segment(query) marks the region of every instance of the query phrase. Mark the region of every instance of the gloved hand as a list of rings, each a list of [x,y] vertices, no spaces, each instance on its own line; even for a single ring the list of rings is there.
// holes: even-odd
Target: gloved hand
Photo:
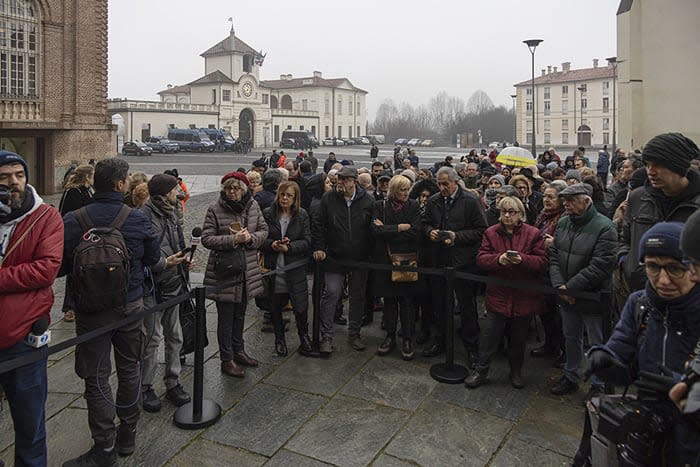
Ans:
[[[603,369],[608,368],[615,365],[616,361],[614,357],[607,352],[601,349],[595,349],[590,351],[587,357],[588,361],[588,369],[586,370],[586,374],[589,375],[597,372]]]

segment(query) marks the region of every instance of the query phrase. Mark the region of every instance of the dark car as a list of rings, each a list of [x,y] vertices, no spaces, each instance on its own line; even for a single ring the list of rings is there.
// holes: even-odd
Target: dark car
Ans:
[[[152,155],[153,151],[151,147],[140,141],[130,141],[123,144],[122,150],[122,154],[125,155],[131,154],[143,156],[148,156]]]
[[[170,141],[166,138],[160,137],[149,137],[145,139],[145,144],[152,148],[153,152],[164,153],[176,153],[180,151],[180,146],[175,142]]]
[[[296,143],[294,139],[292,138],[282,138],[280,142],[280,148],[296,149]]]
[[[342,140],[346,146],[353,145],[355,144],[354,140],[350,138],[342,138]]]

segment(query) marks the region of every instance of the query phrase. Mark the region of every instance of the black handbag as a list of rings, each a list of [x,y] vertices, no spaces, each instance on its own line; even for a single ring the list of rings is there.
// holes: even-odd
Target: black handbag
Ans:
[[[218,279],[229,279],[239,275],[246,270],[244,248],[235,248],[232,250],[213,250],[212,253],[214,261],[214,272]]]

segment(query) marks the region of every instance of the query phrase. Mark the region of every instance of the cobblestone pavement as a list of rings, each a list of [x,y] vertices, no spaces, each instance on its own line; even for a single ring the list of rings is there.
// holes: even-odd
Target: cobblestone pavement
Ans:
[[[220,375],[216,336],[216,315],[212,303],[208,303],[207,323],[209,344],[205,351],[204,396],[220,403],[224,412],[220,422],[205,430],[187,431],[176,428],[171,421],[175,408],[165,400],[160,414],[142,413],[138,428],[136,454],[118,462],[123,466],[317,466],[328,465],[351,466],[459,466],[568,465],[578,444],[583,419],[582,392],[566,397],[552,397],[546,388],[561,374],[547,362],[526,357],[524,373],[526,388],[518,391],[509,385],[506,357],[500,356],[493,363],[488,386],[469,391],[462,385],[437,384],[429,375],[429,366],[441,360],[419,357],[411,362],[402,361],[397,351],[386,357],[376,357],[375,350],[383,338],[378,313],[373,324],[362,330],[369,347],[361,353],[348,348],[346,330],[337,325],[334,356],[327,360],[304,358],[292,351],[286,359],[275,356],[273,335],[261,332],[261,315],[254,305],[248,306],[245,335],[247,351],[261,362],[260,368],[249,370],[243,380]],[[82,381],[74,374],[74,352],[70,349],[50,357],[47,414],[49,465],[55,466],[86,451],[91,446]],[[61,278],[55,283],[56,303],[52,311],[52,340],[57,343],[74,336],[74,324],[61,321],[60,309],[65,281]],[[7,404],[0,414],[0,459],[13,466],[13,431]],[[200,224],[207,206],[215,199],[215,193],[193,196],[187,206],[185,232]],[[190,356],[181,376],[184,387],[191,392],[193,372]],[[287,333],[290,352],[299,344],[294,332]],[[197,251],[198,268],[202,269],[207,253],[202,249]],[[158,376],[155,391],[162,396],[166,389]],[[458,344],[456,361],[464,361],[464,352]],[[59,196],[48,196],[47,201],[57,203]],[[536,345],[534,332],[529,346]],[[162,373],[163,352],[159,355]]]

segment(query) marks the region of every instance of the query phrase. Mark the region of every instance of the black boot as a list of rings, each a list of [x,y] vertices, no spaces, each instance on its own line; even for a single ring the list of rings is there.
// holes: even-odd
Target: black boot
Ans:
[[[312,356],[313,352],[312,340],[307,333],[299,334],[300,345],[298,350],[301,355],[306,356]]]
[[[470,375],[465,379],[465,386],[470,389],[474,389],[486,383],[487,381],[488,369],[477,369],[472,371]]]
[[[286,357],[288,355],[288,351],[286,343],[284,336],[280,337],[282,338],[276,338],[275,343],[275,350],[278,356],[282,357]]]
[[[380,356],[384,356],[389,354],[396,346],[396,339],[394,334],[387,334],[386,338],[378,348],[377,353]]]

